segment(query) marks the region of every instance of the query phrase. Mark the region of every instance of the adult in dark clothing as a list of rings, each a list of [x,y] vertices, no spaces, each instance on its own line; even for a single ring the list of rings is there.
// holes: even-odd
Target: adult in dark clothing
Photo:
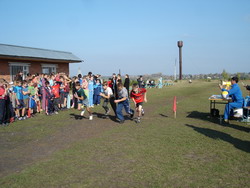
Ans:
[[[116,100],[118,96],[117,91],[117,78],[115,73],[113,73],[111,82],[112,84],[112,88],[111,88],[113,92],[113,94]]]
[[[127,90],[128,92],[128,96],[131,96],[129,95],[129,91],[130,81],[129,76],[127,73],[125,76],[124,86]]]
[[[72,80],[71,85],[73,100],[72,98],[73,104],[72,108],[73,106],[76,110],[78,107],[77,98],[74,97],[74,96],[77,91],[76,86],[76,82],[79,82],[77,77],[73,77]]]
[[[143,76],[141,76],[137,79],[139,88],[145,88],[145,82],[143,80]]]

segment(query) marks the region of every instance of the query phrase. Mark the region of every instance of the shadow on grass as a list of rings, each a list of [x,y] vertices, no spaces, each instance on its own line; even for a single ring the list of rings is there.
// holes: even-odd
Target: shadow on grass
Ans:
[[[218,131],[206,128],[197,127],[192,125],[186,124],[185,124],[187,127],[194,128],[192,129],[204,135],[213,139],[220,139],[229,143],[233,145],[238,149],[239,149],[246,152],[250,153],[250,142],[248,141],[243,141],[237,138],[235,138],[228,134]]]
[[[161,113],[159,115],[163,117],[168,117],[168,116]]]
[[[70,114],[71,118],[75,118],[77,120],[87,119],[87,118],[78,114],[72,113]]]
[[[93,112],[93,115],[97,117],[97,118],[104,119],[108,119],[108,118],[113,121],[115,122],[119,122],[116,117],[116,116],[101,114],[102,113]]]
[[[220,126],[224,126],[239,130],[241,131],[250,132],[250,128],[242,126],[241,126],[234,124],[222,122],[224,123],[220,124],[220,122],[219,118],[216,118],[210,117],[210,113],[199,112],[197,111],[193,111],[191,112],[187,112],[190,113],[186,116],[189,118],[200,119],[202,120],[211,122],[219,125]]]

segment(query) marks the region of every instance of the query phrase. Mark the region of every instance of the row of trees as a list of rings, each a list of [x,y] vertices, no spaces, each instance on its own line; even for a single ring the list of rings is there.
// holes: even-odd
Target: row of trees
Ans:
[[[189,80],[203,79],[222,80],[227,80],[231,78],[233,76],[239,76],[237,77],[241,80],[250,80],[250,72],[246,73],[245,72],[239,73],[229,73],[225,71],[227,70],[223,70],[223,72],[221,73],[200,74],[185,74],[181,77],[184,79]],[[157,73],[153,74],[147,74],[142,76],[144,76],[144,80],[151,79],[158,79],[161,77],[165,80],[175,80],[174,76],[172,75],[164,75],[161,73]],[[132,78],[136,78],[138,76],[131,76]],[[178,81],[179,75],[176,76],[176,77]]]

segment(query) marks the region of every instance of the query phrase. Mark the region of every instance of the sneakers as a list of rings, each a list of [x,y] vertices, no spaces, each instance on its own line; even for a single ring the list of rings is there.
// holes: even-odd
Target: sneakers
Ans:
[[[53,113],[58,114],[58,112],[56,111]]]
[[[141,115],[144,116],[145,112],[143,108],[141,111]]]
[[[84,109],[81,113],[81,116],[83,116],[85,112],[85,111]]]
[[[105,113],[106,117],[110,112],[110,109],[108,109],[109,110]]]
[[[132,113],[130,115],[131,120],[134,116],[134,111],[132,110],[131,109]]]
[[[119,123],[119,124],[123,124],[124,122],[124,120],[120,120]]]
[[[139,116],[135,121],[136,123],[140,123],[141,122],[141,118]]]
[[[93,116],[91,116],[93,115],[89,116],[89,120],[93,120]]]

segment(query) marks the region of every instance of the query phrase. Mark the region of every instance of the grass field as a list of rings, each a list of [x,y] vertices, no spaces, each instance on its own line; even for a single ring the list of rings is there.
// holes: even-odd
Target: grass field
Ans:
[[[40,113],[36,118],[25,121],[19,121],[8,127],[0,128],[0,187],[116,187],[241,187],[250,187],[250,126],[233,120],[228,124],[220,124],[218,119],[209,117],[209,96],[220,93],[216,82],[194,82],[190,84],[184,81],[173,86],[160,89],[148,89],[148,101],[145,105],[146,114],[140,125],[128,119],[122,126],[111,119],[102,119],[103,110],[100,105],[92,110],[97,113],[92,122],[86,118],[79,119],[77,110],[64,111],[57,115],[48,117]],[[173,96],[177,96],[177,119],[173,118],[172,107]],[[223,114],[224,105],[220,105],[220,113]],[[247,92],[242,88],[245,97]]]

